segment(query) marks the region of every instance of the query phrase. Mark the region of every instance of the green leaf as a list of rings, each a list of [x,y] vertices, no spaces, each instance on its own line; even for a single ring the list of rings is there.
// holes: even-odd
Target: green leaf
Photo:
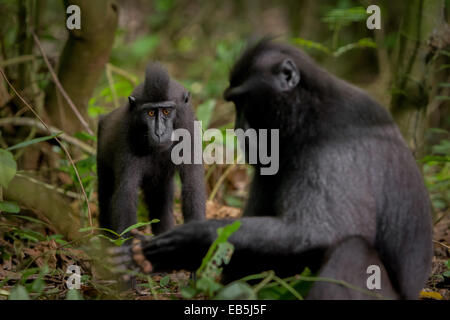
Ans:
[[[0,186],[7,188],[8,185],[15,175],[17,170],[17,164],[11,152],[8,151],[3,149],[0,149]]]
[[[73,289],[69,289],[67,292],[66,296],[66,300],[83,300],[83,298],[79,291],[80,290]]]
[[[40,277],[36,279],[32,282],[31,291],[37,293],[41,293],[44,289],[46,285],[45,281]]]
[[[333,56],[338,57],[347,52],[354,49],[371,48],[376,48],[376,44],[372,39],[368,38],[364,38],[359,40],[359,41],[355,43],[351,43],[340,47],[335,51],[333,52]]]
[[[200,267],[197,271],[197,274],[200,274],[205,269],[207,265],[211,260],[219,244],[224,243],[227,241],[230,236],[240,228],[241,223],[238,219],[234,223],[224,226],[226,227],[218,228],[218,231],[217,229],[218,236],[211,246],[210,247],[207,253],[203,259]]]
[[[168,275],[166,276],[162,278],[161,278],[160,282],[160,286],[164,287],[168,285],[170,281],[170,276]]]
[[[295,38],[291,41],[293,41],[293,43],[309,49],[315,49],[323,52],[327,54],[331,54],[331,53],[330,49],[320,43],[305,39],[301,38]]]
[[[106,228],[92,227],[83,227],[85,228],[80,228],[78,231],[81,233],[91,231],[96,231],[94,230],[101,231],[105,231],[113,234],[118,237],[120,237],[120,235],[114,231]],[[108,239],[110,238],[104,237]]]
[[[122,238],[116,239],[112,241],[111,242],[117,246],[121,246],[122,245],[127,241],[133,238],[131,237],[127,238]]]
[[[16,204],[18,203],[12,202],[7,202],[5,201],[1,202],[0,200],[0,211],[2,211],[10,213],[16,213],[20,212],[20,207]]]
[[[428,155],[430,156],[425,156],[425,157],[419,160],[419,162],[424,163],[443,163],[450,162],[450,156],[442,156]]]
[[[181,289],[181,293],[183,297],[183,298],[187,299],[191,299],[191,298],[195,297],[195,296],[197,292],[194,287],[182,287]]]
[[[81,140],[88,141],[97,141],[97,137],[93,135],[91,135],[85,132],[79,132],[75,133],[74,137]]]
[[[51,226],[47,223],[35,218],[22,215],[11,215],[14,217],[22,219],[35,223],[44,225],[49,227]],[[63,235],[58,235],[61,236]],[[51,237],[53,237],[52,235]]]
[[[337,26],[347,26],[352,22],[356,22],[364,20],[368,17],[366,11],[363,7],[355,7],[351,8],[338,8],[328,11],[325,15],[321,20],[329,25],[330,29],[336,29]]]
[[[219,291],[214,299],[221,300],[253,300],[257,299],[255,292],[247,283],[241,281],[237,281],[229,284]]]
[[[26,289],[21,285],[16,285],[11,291],[9,296],[9,300],[30,300],[30,298]]]
[[[211,297],[214,293],[222,289],[223,285],[217,282],[212,278],[206,277],[201,277],[201,278],[197,280],[196,285],[199,290],[206,293]]]
[[[154,219],[148,222],[140,222],[126,228],[120,235],[121,236],[129,232],[134,229],[139,228],[143,226],[144,226],[159,222],[159,220],[158,219]]]
[[[31,140],[25,141],[15,145],[8,148],[6,149],[9,150],[9,151],[17,149],[22,148],[41,142],[53,139],[63,133],[61,132],[48,136],[37,138]]]

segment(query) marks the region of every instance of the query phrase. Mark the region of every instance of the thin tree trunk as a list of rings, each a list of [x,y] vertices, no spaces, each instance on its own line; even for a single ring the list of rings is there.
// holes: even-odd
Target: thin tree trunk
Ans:
[[[391,111],[404,137],[418,158],[423,157],[425,150],[425,132],[427,128],[427,107],[435,97],[430,97],[430,88],[434,86],[432,74],[434,59],[430,59],[430,49],[428,45],[428,41],[434,32],[445,26],[444,13],[446,3],[442,0],[413,0],[408,2],[406,13],[403,19],[399,34],[396,51],[396,55],[393,60],[393,83],[392,90]]]
[[[59,61],[58,78],[84,119],[87,119],[87,112],[88,102],[100,77],[104,67],[108,60],[113,43],[118,20],[118,7],[115,0],[71,0],[65,2],[65,8],[72,4],[81,7],[81,30],[69,30],[69,36],[62,53]],[[78,119],[53,83],[48,88],[45,106],[52,125],[62,128],[69,133],[73,133],[84,130]]]

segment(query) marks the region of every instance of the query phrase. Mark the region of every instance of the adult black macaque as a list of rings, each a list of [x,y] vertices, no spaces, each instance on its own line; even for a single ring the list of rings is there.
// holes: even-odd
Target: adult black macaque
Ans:
[[[202,165],[188,164],[174,165],[171,159],[172,142],[171,137],[173,130],[180,128],[188,129],[192,136],[195,117],[190,104],[190,94],[178,82],[171,80],[166,70],[158,63],[147,65],[145,83],[136,87],[129,99],[128,104],[111,112],[99,121],[97,166],[98,174],[98,194],[100,210],[99,222],[101,227],[120,232],[137,222],[137,206],[138,190],[141,186],[151,218],[158,218],[160,222],[152,225],[152,230],[156,235],[168,230],[174,225],[172,213],[174,187],[173,177],[178,168],[182,184],[182,210],[186,222],[205,219],[205,199],[204,170]]]
[[[226,100],[234,102],[236,109],[236,128],[280,129],[280,163],[278,174],[264,176],[255,171],[241,227],[230,239],[236,248],[230,263],[224,270],[226,281],[272,268],[280,276],[297,274],[306,266],[317,272],[318,276],[340,279],[365,289],[368,277],[367,268],[371,265],[379,265],[381,272],[381,288],[372,291],[390,298],[416,299],[428,276],[432,254],[430,202],[420,173],[411,152],[407,147],[389,113],[361,90],[337,78],[320,68],[301,51],[293,47],[264,40],[246,51],[231,71],[230,85],[223,94]],[[208,247],[216,236],[216,228],[228,224],[231,220],[211,220],[188,223],[142,243],[142,252],[156,269],[197,268]],[[372,296],[332,283],[316,282],[307,296],[311,299],[366,299]],[[116,250],[116,254],[131,257],[129,248]]]

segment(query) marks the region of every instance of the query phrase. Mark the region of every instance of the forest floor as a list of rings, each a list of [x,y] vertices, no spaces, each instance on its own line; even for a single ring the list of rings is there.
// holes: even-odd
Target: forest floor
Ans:
[[[47,224],[30,215],[26,215],[6,218],[3,214],[0,218],[0,300],[7,299],[14,287],[20,284],[25,287],[31,299],[66,299],[67,291],[66,281],[69,275],[64,272],[70,264],[75,264],[81,267],[82,273],[82,281],[81,290],[84,299],[135,299],[139,300],[156,299],[182,299],[181,288],[189,283],[190,272],[178,271],[166,274],[158,274],[149,279],[138,279],[137,289],[118,293],[113,289],[115,281],[109,280],[102,280],[94,265],[92,256],[87,253],[83,246],[73,246],[69,243],[63,241],[59,235],[55,234]],[[434,244],[435,254],[433,258],[432,273],[422,293],[421,299],[441,299],[450,300],[450,278],[442,275],[450,270],[449,262],[450,252],[448,245],[450,241],[450,215],[448,215],[434,226]],[[207,218],[235,218],[240,216],[240,209],[220,205],[216,203],[208,202],[207,207]],[[175,214],[177,220],[181,221],[181,215],[176,207]]]

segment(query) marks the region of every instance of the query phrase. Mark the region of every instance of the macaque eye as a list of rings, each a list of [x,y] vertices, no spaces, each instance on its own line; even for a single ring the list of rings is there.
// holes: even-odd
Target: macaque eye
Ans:
[[[171,111],[168,109],[163,109],[163,114],[165,115],[169,115]]]
[[[155,115],[155,111],[154,110],[150,110],[148,113],[148,114],[150,117],[154,117]]]

